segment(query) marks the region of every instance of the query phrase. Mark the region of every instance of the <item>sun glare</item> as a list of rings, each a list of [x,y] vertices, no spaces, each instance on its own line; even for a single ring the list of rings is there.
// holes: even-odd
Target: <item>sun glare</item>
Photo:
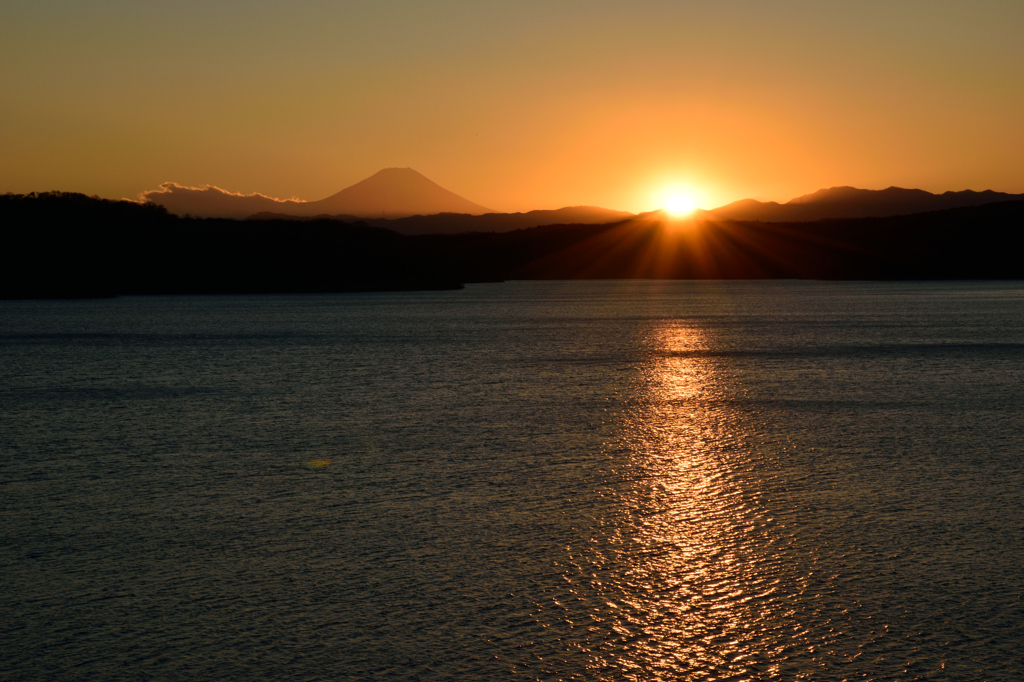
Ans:
[[[683,195],[673,195],[666,200],[665,209],[671,216],[683,216],[692,213],[696,207],[694,202],[690,197]]]

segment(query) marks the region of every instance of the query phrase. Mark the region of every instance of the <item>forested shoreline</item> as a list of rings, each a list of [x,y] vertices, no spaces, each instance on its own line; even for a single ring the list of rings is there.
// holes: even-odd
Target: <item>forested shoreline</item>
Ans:
[[[147,294],[283,293],[452,289],[473,282],[513,279],[585,279],[589,278],[905,280],[910,279],[1024,279],[1024,267],[1017,244],[1024,221],[1024,200],[887,218],[828,220],[805,223],[770,223],[727,221],[672,221],[657,213],[605,225],[553,225],[499,233],[404,235],[358,222],[269,220],[249,221],[176,217],[157,205],[106,200],[79,194],[54,192],[0,196],[0,240],[3,268],[0,280],[1,298],[67,298]]]

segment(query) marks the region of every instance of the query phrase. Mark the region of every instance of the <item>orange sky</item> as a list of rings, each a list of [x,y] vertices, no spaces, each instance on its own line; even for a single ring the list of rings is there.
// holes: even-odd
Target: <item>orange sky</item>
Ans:
[[[935,192],[976,188],[1024,193],[1024,1],[835,2],[523,0],[515,2],[266,0],[158,3],[121,0],[7,0],[0,13],[0,193],[63,189],[114,198],[133,197],[166,181],[317,200],[387,167],[411,167],[471,201],[506,211],[588,204],[635,211],[656,209],[670,191],[687,191],[705,209],[746,197],[783,201],[831,185],[920,187]]]

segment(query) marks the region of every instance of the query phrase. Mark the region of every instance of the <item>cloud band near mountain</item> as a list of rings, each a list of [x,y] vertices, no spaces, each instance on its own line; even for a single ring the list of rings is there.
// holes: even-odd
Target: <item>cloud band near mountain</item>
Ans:
[[[159,189],[141,193],[138,198],[142,202],[150,202],[163,206],[170,212],[181,216],[188,215],[206,217],[235,218],[244,218],[260,212],[270,212],[283,213],[298,212],[306,202],[294,199],[284,200],[257,193],[250,194],[234,193],[209,184],[203,187],[188,187],[172,182],[164,182]]]

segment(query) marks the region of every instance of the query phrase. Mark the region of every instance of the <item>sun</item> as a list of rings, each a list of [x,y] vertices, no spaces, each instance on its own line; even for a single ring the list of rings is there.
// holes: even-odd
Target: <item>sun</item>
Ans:
[[[670,215],[678,217],[690,214],[695,210],[696,206],[694,201],[689,196],[676,194],[671,196],[666,200],[665,209]]]

